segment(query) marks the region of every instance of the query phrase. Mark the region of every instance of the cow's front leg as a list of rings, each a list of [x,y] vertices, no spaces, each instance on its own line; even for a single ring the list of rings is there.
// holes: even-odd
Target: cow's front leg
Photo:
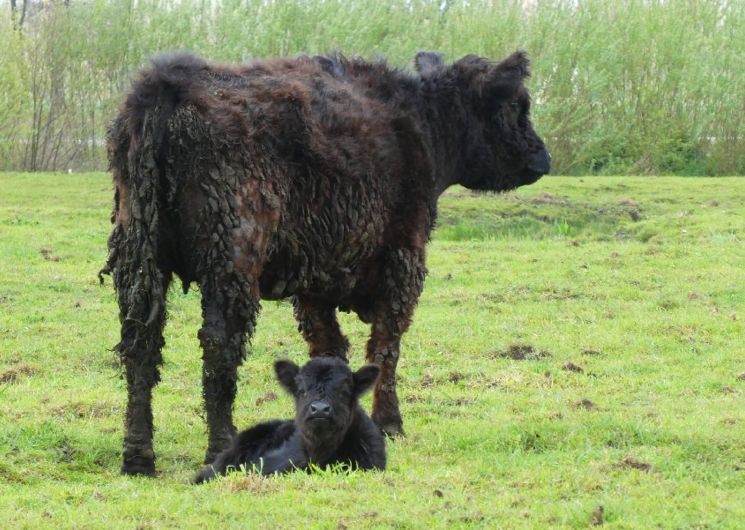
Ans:
[[[374,389],[372,418],[386,435],[403,435],[403,429],[396,389],[396,368],[399,357],[401,337],[409,327],[414,310],[422,290],[426,272],[423,250],[413,249],[391,249],[387,254],[374,307],[374,318],[371,335],[367,347],[367,360],[380,366],[381,372]]]
[[[198,334],[203,351],[203,393],[208,425],[209,437],[208,447],[205,458],[205,463],[210,464],[217,454],[228,447],[236,431],[232,417],[232,409],[237,390],[238,368],[245,357],[245,339],[253,333],[259,308],[258,289],[251,285],[245,276],[236,273],[216,278],[208,278],[200,282],[202,298],[203,325]]]
[[[298,329],[302,334],[308,345],[311,358],[319,356],[329,356],[338,357],[346,361],[350,343],[342,333],[336,315],[336,307],[307,297],[297,296],[293,298],[294,314],[298,324]]]

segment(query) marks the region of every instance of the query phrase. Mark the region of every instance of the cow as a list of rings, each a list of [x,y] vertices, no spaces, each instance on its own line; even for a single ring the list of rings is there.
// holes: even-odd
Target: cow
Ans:
[[[107,132],[108,155],[114,184],[113,230],[108,240],[109,255],[101,274],[112,274],[118,300],[121,331],[117,347],[128,386],[122,473],[155,474],[151,394],[160,377],[167,292],[175,276],[180,279],[185,293],[194,282],[201,292],[202,325],[198,335],[203,354],[203,393],[208,429],[207,464],[229,445],[235,432],[231,413],[246,342],[254,332],[261,299],[291,299],[299,329],[308,345],[310,357],[328,356],[346,359],[350,345],[338,325],[336,310],[352,312],[371,327],[365,359],[381,368],[373,393],[372,420],[388,435],[404,434],[395,384],[401,337],[407,330],[426,278],[425,247],[435,223],[438,196],[455,183],[473,190],[502,192],[535,182],[550,169],[550,155],[530,122],[530,100],[524,82],[530,71],[527,55],[519,50],[498,63],[471,54],[448,65],[438,53],[422,52],[415,57],[415,74],[390,67],[383,61],[373,62],[338,55],[260,60],[245,65],[218,65],[187,53],[156,56],[138,77]]]
[[[316,357],[300,368],[290,361],[277,361],[274,366],[276,376],[282,387],[295,399],[295,420],[273,420],[256,425],[239,433],[233,440],[230,447],[217,455],[213,463],[199,472],[193,482],[200,483],[207,481],[232,469],[256,470],[264,475],[308,468],[312,465],[322,469],[339,464],[354,469],[385,469],[386,462],[385,441],[383,434],[360,406],[357,399],[375,383],[380,368],[375,365],[367,365],[353,373],[346,362],[334,357]]]

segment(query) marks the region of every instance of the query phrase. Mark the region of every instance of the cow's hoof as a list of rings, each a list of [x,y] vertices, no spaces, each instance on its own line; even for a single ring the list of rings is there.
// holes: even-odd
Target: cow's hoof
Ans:
[[[238,432],[235,426],[231,424],[231,426],[222,431],[220,436],[215,435],[210,437],[210,439],[203,463],[209,465],[213,463],[218,455],[231,446],[233,440]]]
[[[121,469],[121,473],[125,475],[131,475],[156,476],[155,463],[155,456],[152,449],[125,449],[123,456],[123,463]]]
[[[393,424],[389,424],[382,427],[381,426],[381,430],[384,435],[389,438],[401,438],[405,437],[405,433],[401,425]]]
[[[377,424],[381,431],[386,437],[391,438],[398,438],[406,436],[403,429],[402,421],[399,419],[395,419],[379,420],[373,417],[374,422]]]

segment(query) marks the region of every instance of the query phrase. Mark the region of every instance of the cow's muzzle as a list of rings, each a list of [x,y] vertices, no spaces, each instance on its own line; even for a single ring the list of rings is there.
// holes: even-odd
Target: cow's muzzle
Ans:
[[[539,152],[532,154],[528,162],[527,169],[536,179],[550,172],[551,155],[548,150],[544,148]]]

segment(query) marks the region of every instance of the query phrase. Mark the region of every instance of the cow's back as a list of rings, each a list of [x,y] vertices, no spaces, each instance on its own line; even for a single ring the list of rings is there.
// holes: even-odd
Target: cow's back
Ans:
[[[214,253],[215,239],[234,245],[235,266],[249,276],[260,275],[259,287],[263,298],[277,299],[301,293],[343,303],[355,293],[366,293],[376,281],[376,261],[386,246],[398,246],[391,238],[405,238],[423,244],[421,210],[427,208],[418,197],[422,173],[427,174],[431,168],[412,167],[411,160],[427,159],[419,144],[411,141],[412,127],[411,110],[406,108],[406,77],[379,64],[314,58],[278,59],[234,67],[195,62],[191,57],[175,56],[170,64],[166,59],[157,64],[150,78],[168,78],[166,74],[157,75],[157,70],[178,72],[178,91],[167,86],[159,92],[176,94],[168,104],[154,102],[146,109],[129,109],[132,116],[158,112],[163,129],[159,161],[172,217],[163,240],[178,241],[181,248],[169,249],[173,269],[187,282],[195,280],[212,267],[209,254]],[[206,227],[204,219],[219,224]]]
[[[397,235],[408,227],[400,219],[412,211],[401,212],[400,204],[413,198],[413,177],[404,159],[414,153],[403,153],[396,125],[402,110],[395,100],[395,78],[391,77],[387,93],[372,76],[383,71],[345,72],[342,67],[330,69],[315,59],[274,60],[250,65],[238,72],[215,74],[210,80],[215,101],[212,105],[222,116],[231,111],[240,113],[244,122],[244,152],[236,160],[237,170],[249,172],[242,181],[242,193],[246,199],[260,189],[262,198],[277,206],[279,217],[268,251],[268,260],[262,271],[260,285],[262,297],[276,299],[295,294],[306,294],[340,301],[346,299],[356,290],[367,290],[375,275],[375,261],[393,232]]]

